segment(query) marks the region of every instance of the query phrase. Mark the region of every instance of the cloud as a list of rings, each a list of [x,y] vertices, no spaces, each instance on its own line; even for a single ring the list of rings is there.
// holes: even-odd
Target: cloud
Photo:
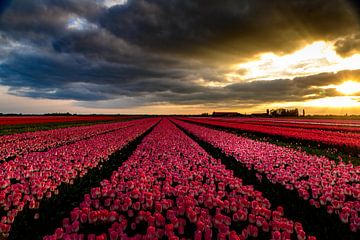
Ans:
[[[6,9],[9,5],[11,1],[12,0],[4,0],[0,2],[0,14],[2,14]]]
[[[90,24],[96,25],[109,31],[117,37],[146,50],[165,53],[184,55],[203,59],[213,55],[220,58],[242,57],[265,51],[282,52],[290,52],[307,42],[319,39],[334,39],[352,33],[358,26],[358,20],[356,14],[352,12],[349,4],[342,0],[286,1],[238,0],[226,0],[222,1],[210,0],[205,2],[198,0],[194,1],[168,0],[137,0],[125,1],[53,0],[26,1],[13,0],[8,9],[4,12],[0,22],[0,29],[18,37],[37,40],[41,36],[45,35],[52,40],[56,40],[69,33],[68,24],[69,18],[79,17]],[[110,4],[110,8],[106,7],[103,3]]]
[[[0,66],[0,74],[1,84],[12,87],[9,92],[23,96],[56,99],[91,100],[98,100],[111,99],[117,96],[132,96],[135,94],[144,94],[162,92],[167,91],[175,93],[191,93],[201,88],[194,86],[189,81],[181,81],[187,74],[175,69],[148,69],[140,68],[136,65],[122,64],[116,64],[102,61],[92,62],[81,56],[76,56],[65,54],[55,56],[51,55],[45,55],[41,56],[35,55],[20,56],[14,55]]]
[[[323,73],[310,76],[291,79],[259,80],[255,81],[231,84],[225,87],[208,89],[208,91],[191,94],[185,97],[180,95],[171,96],[166,94],[165,99],[171,99],[171,103],[186,104],[214,104],[221,102],[228,104],[230,103],[245,104],[255,104],[277,102],[297,102],[326,97],[332,97],[342,95],[333,87],[328,87],[331,85],[336,85],[351,77],[359,79],[360,77],[360,70],[354,71],[343,71],[336,73]]]
[[[331,39],[352,32],[357,26],[357,19],[353,14],[349,14],[349,8],[347,4],[339,0],[322,1],[318,0],[312,1],[288,1],[230,0],[221,1],[212,0],[206,1],[206,5],[203,1],[178,1],[158,0],[152,1],[140,0],[138,1],[129,1],[127,5],[111,8],[100,17],[100,25],[117,36],[148,49],[180,54],[201,55],[240,55],[252,54],[264,51],[292,51],[305,41],[312,41],[316,39]]]
[[[344,38],[339,39],[335,44],[335,48],[338,54],[342,55],[343,56],[348,56],[355,53],[359,53],[360,51],[360,33],[356,33],[358,34],[352,34]]]
[[[121,5],[125,4],[127,1],[128,0],[104,0],[102,1],[105,6],[109,8],[114,6]]]
[[[202,69],[199,74],[198,68],[194,68],[194,74],[189,74],[190,70],[184,71],[169,69],[145,69],[130,65],[110,64],[106,61],[93,63],[86,58],[79,56],[75,57],[66,54],[62,54],[56,58],[52,56],[15,56],[0,67],[0,84],[10,87],[9,92],[14,95],[36,98],[59,99],[67,99],[80,101],[80,106],[99,106],[106,108],[140,106],[163,103],[188,105],[195,104],[209,105],[220,104],[255,104],[288,101],[301,101],[319,98],[337,96],[342,95],[332,87],[327,87],[331,85],[337,85],[348,79],[360,79],[360,70],[350,71],[343,71],[336,73],[324,73],[291,79],[260,80],[230,84],[224,87],[214,87],[204,86],[191,81],[191,75],[196,78],[202,75],[216,76],[216,70]]]
[[[292,53],[309,41],[342,39],[337,43],[338,52],[346,53],[356,46],[357,37],[347,39],[357,31],[358,23],[355,8],[347,2],[339,0],[286,1],[234,0],[215,1],[149,0],[110,1],[70,0],[13,0],[0,5],[0,84],[9,87],[9,94],[34,98],[77,100],[79,105],[87,107],[92,105],[105,108],[140,106],[163,103],[176,104],[225,105],[256,104],[260,102],[283,101],[303,101],[308,96],[333,96],[337,94],[334,90],[315,88],[339,82],[343,74],[358,75],[358,72],[328,73],[301,78],[289,79],[272,79],[272,81],[258,81],[233,83],[225,76],[232,71],[231,64],[253,58],[256,54],[268,51],[279,54]],[[243,75],[247,74],[248,69],[239,69],[236,74]]]

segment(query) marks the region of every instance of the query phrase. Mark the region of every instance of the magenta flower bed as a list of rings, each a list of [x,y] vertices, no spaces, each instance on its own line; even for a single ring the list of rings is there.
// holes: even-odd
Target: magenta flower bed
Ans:
[[[284,211],[282,207],[271,209],[271,204],[259,191],[255,191],[252,186],[243,184],[241,179],[234,177],[232,171],[226,170],[219,160],[213,159],[200,146],[167,120],[163,120],[141,143],[130,158],[112,174],[110,179],[102,181],[100,187],[93,188],[84,198],[80,205],[72,210],[68,218],[63,219],[63,224],[51,235],[44,237],[44,239],[108,239],[112,240],[123,239],[157,239],[161,238],[176,239],[245,239],[249,237],[258,237],[262,239],[287,239],[291,237],[299,239],[317,239],[306,234],[302,228],[302,224],[283,217]]]
[[[338,215],[342,222],[348,224],[351,231],[356,232],[360,230],[360,167],[342,163],[338,164],[324,157],[319,157],[308,155],[306,153],[264,142],[260,142],[225,132],[211,129],[197,125],[176,120],[176,123],[201,139],[220,149],[226,154],[234,157],[249,169],[254,169],[259,173],[258,177],[260,181],[264,177],[273,183],[278,183],[282,185],[287,189],[297,191],[299,197],[307,201],[317,208],[324,207],[329,214],[334,214]]]
[[[203,119],[195,118],[182,118],[182,120],[190,121],[195,123],[199,123],[206,124],[219,127],[229,128],[252,132],[284,137],[287,138],[317,142],[322,143],[328,145],[339,147],[346,147],[354,149],[360,149],[360,134],[347,132],[349,133],[336,132],[321,130],[292,128],[269,126],[265,126],[250,124],[246,124],[231,122],[215,120],[208,119],[202,118]]]
[[[19,155],[37,151],[43,151],[51,148],[56,147],[74,142],[118,129],[130,126],[136,124],[142,120],[135,120],[133,121],[116,123],[106,124],[99,124],[90,126],[74,127],[53,130],[32,132],[10,135],[5,136],[1,136],[0,141],[0,162],[5,159]]]
[[[40,202],[43,198],[51,198],[52,195],[58,193],[57,187],[62,183],[71,183],[76,177],[85,175],[89,169],[96,168],[103,162],[107,160],[109,155],[121,148],[154,125],[159,119],[148,119],[136,121],[136,125],[126,128],[120,129],[85,140],[81,140],[71,144],[62,146],[58,148],[53,148],[46,152],[34,152],[20,156],[14,159],[0,164],[0,216],[1,220],[0,225],[0,231],[5,237],[9,233],[11,226],[19,212],[21,212],[27,206],[31,209],[38,209]],[[39,217],[35,214],[34,218]]]
[[[211,119],[220,121],[229,122],[248,124],[261,125],[267,126],[288,127],[294,128],[311,129],[326,130],[330,131],[353,132],[360,132],[360,123],[354,124],[356,123],[348,123],[344,122],[342,123],[338,122],[332,123],[327,122],[307,121],[291,119],[275,119],[243,118],[238,119],[232,118],[228,119],[220,118],[211,118]]]
[[[93,115],[87,116],[83,115],[85,116],[0,116],[0,125],[8,125],[29,124],[54,123],[58,123],[58,122],[62,123],[67,122],[84,122],[114,120],[119,119],[123,119],[130,118],[127,116],[108,116],[102,115],[104,116],[98,115],[100,116]]]
[[[307,118],[300,118],[296,117],[294,118],[286,117],[276,118],[246,117],[228,118],[212,117],[212,119],[221,119],[225,120],[226,119],[230,121],[249,121],[254,122],[263,121],[267,122],[286,123],[291,123],[319,125],[340,126],[356,127],[360,127],[360,120],[338,119],[323,119],[319,118],[315,119]]]

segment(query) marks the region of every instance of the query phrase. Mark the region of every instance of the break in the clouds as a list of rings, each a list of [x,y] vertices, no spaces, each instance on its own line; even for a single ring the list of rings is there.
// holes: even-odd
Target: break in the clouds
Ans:
[[[357,1],[336,0],[290,1],[241,0],[207,1],[157,0],[9,0],[0,2],[0,85],[7,86],[7,94],[37,99],[75,100],[75,106],[106,108],[127,108],[160,104],[206,106],[229,106],[233,107],[276,102],[293,101],[297,102],[343,95],[333,87],[348,79],[360,79],[360,65],[345,65],[342,61],[354,62],[360,51],[359,6]],[[325,44],[337,58],[329,58],[327,53],[322,57],[302,58],[300,49],[319,41]],[[291,65],[280,65],[272,58],[262,61],[257,61],[262,54],[271,54],[279,59],[284,55],[293,60]]]

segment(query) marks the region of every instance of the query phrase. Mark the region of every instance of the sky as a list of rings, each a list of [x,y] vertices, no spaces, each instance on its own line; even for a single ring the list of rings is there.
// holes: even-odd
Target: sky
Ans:
[[[268,109],[285,107],[305,109],[307,114],[360,114],[360,5],[358,0],[294,0],[290,1],[276,0],[194,0],[190,1],[178,0],[0,0],[0,113],[31,113],[70,112],[74,113],[189,114],[217,111],[236,111],[242,113],[264,112]]]

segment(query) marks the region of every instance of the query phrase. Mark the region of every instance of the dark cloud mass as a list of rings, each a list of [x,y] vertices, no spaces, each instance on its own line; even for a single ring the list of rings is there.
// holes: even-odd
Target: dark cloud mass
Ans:
[[[4,11],[6,11],[4,10],[8,7],[11,0],[4,0],[0,2],[0,14]]]
[[[334,38],[353,31],[357,26],[357,22],[353,15],[349,14],[348,5],[343,1],[339,0],[322,1],[324,0],[305,1],[301,0],[285,1],[241,0],[229,0],[219,1],[215,0],[201,1],[186,1],[162,0],[150,1],[141,0],[137,1],[131,1],[124,7],[114,7],[105,12],[100,18],[100,24],[116,35],[147,48],[180,53],[191,53],[198,50],[202,52],[211,49],[222,53],[235,54],[253,53],[264,51],[287,51],[291,50],[304,40],[320,39],[324,37],[329,38]]]
[[[195,104],[240,104],[280,101],[303,101],[305,96],[320,97],[337,95],[335,89],[321,90],[315,87],[338,83],[346,75],[359,76],[359,71],[348,71],[336,73],[327,73],[301,78],[233,83],[224,87],[211,87],[205,83],[223,83],[230,64],[241,59],[248,59],[261,52],[288,53],[295,51],[305,43],[320,40],[336,41],[335,47],[338,53],[346,55],[360,51],[359,8],[357,1],[330,0],[294,1],[228,0],[187,1],[179,0],[130,0],[125,4],[106,8],[102,0],[8,0],[0,2],[0,84],[8,87],[11,94],[36,98],[61,99],[70,99],[81,101],[82,106],[88,106],[98,101],[100,107],[135,106],[156,103]],[[247,69],[240,69],[237,74],[242,75],[246,74]]]
[[[341,39],[336,42],[335,45],[337,53],[341,54],[341,55],[345,56],[353,54],[359,52],[360,48],[360,33],[356,34],[353,34],[344,38]]]

